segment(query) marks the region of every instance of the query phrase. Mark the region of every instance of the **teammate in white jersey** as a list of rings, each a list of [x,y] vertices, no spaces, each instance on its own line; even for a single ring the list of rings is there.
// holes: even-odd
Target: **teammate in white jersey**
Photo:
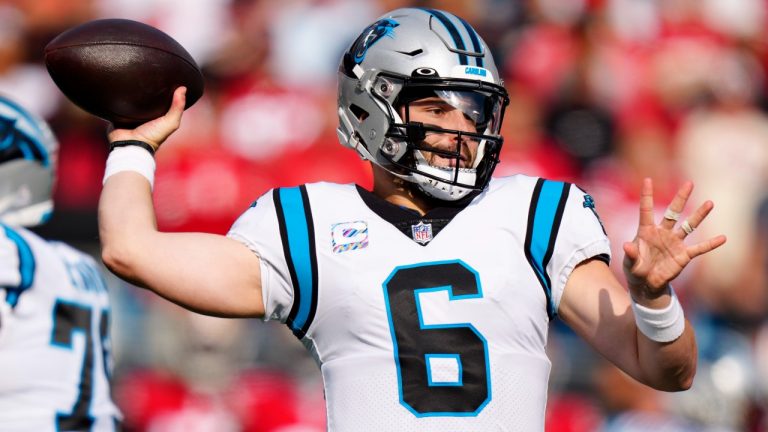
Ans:
[[[111,364],[109,326],[109,300],[104,278],[92,257],[59,242],[47,241],[25,228],[43,224],[52,211],[52,194],[57,156],[58,144],[46,123],[7,98],[0,96],[0,372],[0,430],[7,432],[86,431],[115,431],[120,414],[110,397],[109,369]]]
[[[317,359],[324,378],[329,431],[543,431],[549,364],[545,351],[549,321],[557,316],[630,376],[659,390],[677,391],[691,386],[697,357],[695,338],[668,283],[694,258],[725,243],[722,236],[688,246],[683,240],[712,210],[712,202],[702,204],[677,226],[693,186],[684,183],[661,222],[654,221],[652,183],[646,179],[641,193],[639,226],[635,240],[626,243],[624,260],[629,292],[608,268],[609,246],[589,195],[572,184],[524,176],[490,179],[502,144],[499,129],[508,99],[487,45],[464,20],[445,12],[427,9],[402,9],[386,14],[362,32],[343,57],[339,73],[339,140],[373,163],[374,186],[371,192],[352,185],[322,183],[275,189],[263,196],[237,220],[227,236],[192,233],[161,233],[155,229],[151,192],[154,164],[152,154],[181,123],[185,90],[177,90],[170,112],[133,130],[117,129],[108,134],[114,148],[108,160],[99,218],[104,261],[116,274],[192,310],[217,316],[262,318],[284,321]]]

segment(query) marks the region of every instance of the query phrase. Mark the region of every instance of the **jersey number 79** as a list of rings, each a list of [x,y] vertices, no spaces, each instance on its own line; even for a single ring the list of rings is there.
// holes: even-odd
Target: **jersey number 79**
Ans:
[[[73,334],[81,331],[85,340],[85,346],[80,374],[77,399],[70,413],[56,413],[57,430],[89,430],[94,421],[89,412],[94,389],[94,368],[103,366],[107,370],[107,359],[109,355],[106,351],[106,342],[108,338],[108,310],[100,311],[98,337],[94,337],[92,327],[92,308],[87,306],[59,300],[55,304],[53,313],[54,327],[51,336],[51,344],[64,349],[73,349]],[[95,349],[102,349],[103,365],[95,365]]]

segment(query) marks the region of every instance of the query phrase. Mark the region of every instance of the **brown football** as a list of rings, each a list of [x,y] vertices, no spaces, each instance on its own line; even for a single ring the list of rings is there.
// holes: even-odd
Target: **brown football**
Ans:
[[[52,79],[62,92],[75,104],[87,112],[111,122],[120,127],[132,127],[165,114],[170,106],[174,90],[181,86],[187,86],[186,108],[190,107],[203,95],[204,79],[199,67],[189,53],[175,40],[165,33],[147,24],[125,19],[101,19],[88,22],[66,30],[46,45],[44,53],[45,64]]]

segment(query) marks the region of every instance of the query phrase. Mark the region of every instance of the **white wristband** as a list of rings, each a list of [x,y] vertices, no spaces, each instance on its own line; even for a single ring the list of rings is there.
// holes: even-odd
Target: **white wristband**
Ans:
[[[674,292],[670,286],[671,294],[671,301],[669,305],[662,309],[652,309],[636,303],[634,299],[630,300],[634,314],[637,327],[645,336],[654,341],[659,342],[671,342],[681,336],[685,328],[684,312]]]
[[[119,172],[126,171],[133,171],[138,173],[147,179],[150,184],[150,189],[152,189],[154,184],[154,176],[156,165],[154,157],[145,149],[137,146],[129,145],[131,146],[116,147],[110,152],[106,162],[106,166],[103,181],[104,184],[109,177]]]

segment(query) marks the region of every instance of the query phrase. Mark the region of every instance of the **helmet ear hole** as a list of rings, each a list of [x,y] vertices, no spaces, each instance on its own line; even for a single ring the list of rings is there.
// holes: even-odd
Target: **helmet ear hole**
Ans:
[[[350,104],[350,110],[354,115],[357,120],[362,122],[363,121],[367,118],[368,118],[369,114],[368,112],[359,106],[354,104]]]

